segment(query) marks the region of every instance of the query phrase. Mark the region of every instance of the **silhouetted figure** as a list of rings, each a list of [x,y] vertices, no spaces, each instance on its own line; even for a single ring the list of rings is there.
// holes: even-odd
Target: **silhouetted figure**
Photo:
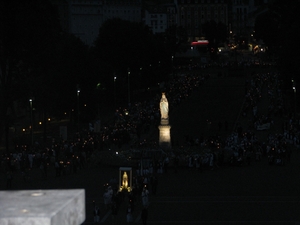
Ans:
[[[118,209],[116,204],[115,201],[112,205],[111,210],[112,220],[112,224],[116,224],[116,219],[118,211]]]
[[[145,206],[142,210],[141,217],[143,225],[146,225],[147,223],[148,214],[148,210]]]
[[[218,128],[220,132],[222,128],[222,124],[223,125],[221,121],[218,122]]]
[[[8,189],[12,189],[12,172],[10,171],[8,171],[6,175],[7,179],[7,183],[6,188]]]
[[[228,131],[228,123],[229,122],[225,121],[224,126],[226,131]]]
[[[157,189],[158,181],[156,176],[153,176],[152,181],[152,185],[151,183],[152,189],[152,193],[155,195],[157,191]]]
[[[94,216],[94,221],[95,223],[99,223],[100,221],[100,211],[98,206],[95,206],[93,214]]]
[[[176,156],[175,155],[174,162],[174,172],[177,173],[178,171],[179,162],[179,158]]]

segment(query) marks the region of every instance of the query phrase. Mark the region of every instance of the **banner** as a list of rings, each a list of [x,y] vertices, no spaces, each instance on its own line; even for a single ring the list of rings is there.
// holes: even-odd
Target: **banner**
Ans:
[[[266,130],[270,129],[270,123],[264,123],[266,124],[259,125],[257,126],[257,130]]]

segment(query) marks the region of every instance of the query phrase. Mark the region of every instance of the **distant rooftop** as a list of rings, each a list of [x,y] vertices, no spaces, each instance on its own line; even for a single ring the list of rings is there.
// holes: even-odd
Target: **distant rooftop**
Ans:
[[[148,4],[165,4],[174,3],[174,0],[146,0],[145,3]]]

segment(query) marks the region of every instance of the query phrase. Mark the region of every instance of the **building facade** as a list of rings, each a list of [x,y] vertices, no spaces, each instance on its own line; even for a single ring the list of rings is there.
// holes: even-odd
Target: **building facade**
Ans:
[[[142,13],[141,15],[142,4],[141,0],[104,0],[103,3],[103,17],[104,21],[114,18],[118,18],[123,20],[127,20],[133,22],[141,22],[142,20]]]
[[[205,35],[202,27],[204,23],[213,20],[217,23],[224,23],[227,27],[229,39],[234,37],[235,35],[240,36],[250,37],[253,32],[256,16],[265,11],[268,0],[60,0],[51,0],[58,8],[59,13],[63,30],[71,33],[77,36],[88,46],[92,46],[98,35],[99,29],[106,20],[114,18],[118,18],[134,22],[141,22],[150,27],[153,33],[161,33],[171,26],[182,26],[187,32],[190,42],[203,39]]]
[[[142,7],[141,4],[141,0],[61,0],[63,1],[55,0],[51,0],[53,4],[57,6],[58,11],[60,15],[61,24],[64,31],[69,32],[80,38],[85,44],[89,46],[93,46],[96,39],[99,33],[99,29],[106,20],[114,18],[119,18],[124,20],[128,20],[134,22],[142,22],[142,18],[141,11]]]
[[[220,22],[228,26],[228,4],[226,0],[179,0],[178,5],[178,15],[179,25],[185,28],[189,37],[189,41],[196,41],[200,39],[205,35],[202,28],[203,24],[213,19],[216,23]]]
[[[104,18],[103,11],[103,1],[99,0],[69,0],[69,15],[70,27],[69,32],[80,38],[85,44],[90,46],[93,45],[95,40],[98,35],[99,29],[104,21],[103,16]]]
[[[55,6],[56,6],[58,14],[59,14],[60,23],[61,27],[64,32],[69,32],[70,30],[70,21],[69,16],[70,18],[69,11],[69,5],[68,0],[51,0],[51,3]]]
[[[176,1],[172,2],[171,0],[169,3],[153,3],[149,2],[145,4],[144,5],[144,16],[143,20],[145,25],[146,25],[151,29],[154,34],[157,33],[162,33],[166,31],[169,27],[173,26],[177,26],[177,6]]]
[[[254,0],[245,0],[247,1],[241,0],[233,0],[231,4],[231,12],[230,31],[234,34],[240,36],[247,36],[248,34],[248,29],[249,19],[248,15],[249,15],[254,11],[256,10],[254,3]]]

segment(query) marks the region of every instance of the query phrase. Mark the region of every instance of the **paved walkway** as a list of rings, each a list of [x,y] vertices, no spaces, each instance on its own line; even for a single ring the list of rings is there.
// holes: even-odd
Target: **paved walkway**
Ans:
[[[287,162],[285,166],[270,166],[266,158],[261,161],[239,167],[230,167],[226,166],[213,170],[205,169],[202,173],[194,169],[190,170],[183,164],[177,174],[171,167],[166,174],[158,174],[158,190],[156,195],[150,194],[150,200],[148,224],[198,224],[201,220],[201,224],[295,224],[300,221],[299,206],[300,181],[299,176],[300,169],[299,165],[300,159],[300,154],[294,152],[291,162]],[[86,168],[75,174],[69,174],[55,179],[53,169],[49,171],[48,178],[41,178],[38,168],[32,171],[32,180],[26,183],[22,181],[20,174],[14,176],[13,189],[65,189],[84,188],[86,192],[86,224],[93,224],[93,200],[100,206],[101,214],[101,224],[111,224],[111,218],[110,211],[105,209],[102,196],[104,192],[103,185],[112,178],[118,178],[118,167]],[[117,218],[118,224],[125,224],[127,201],[126,197],[120,208]],[[134,223],[140,223],[141,202],[137,201],[134,213]]]

